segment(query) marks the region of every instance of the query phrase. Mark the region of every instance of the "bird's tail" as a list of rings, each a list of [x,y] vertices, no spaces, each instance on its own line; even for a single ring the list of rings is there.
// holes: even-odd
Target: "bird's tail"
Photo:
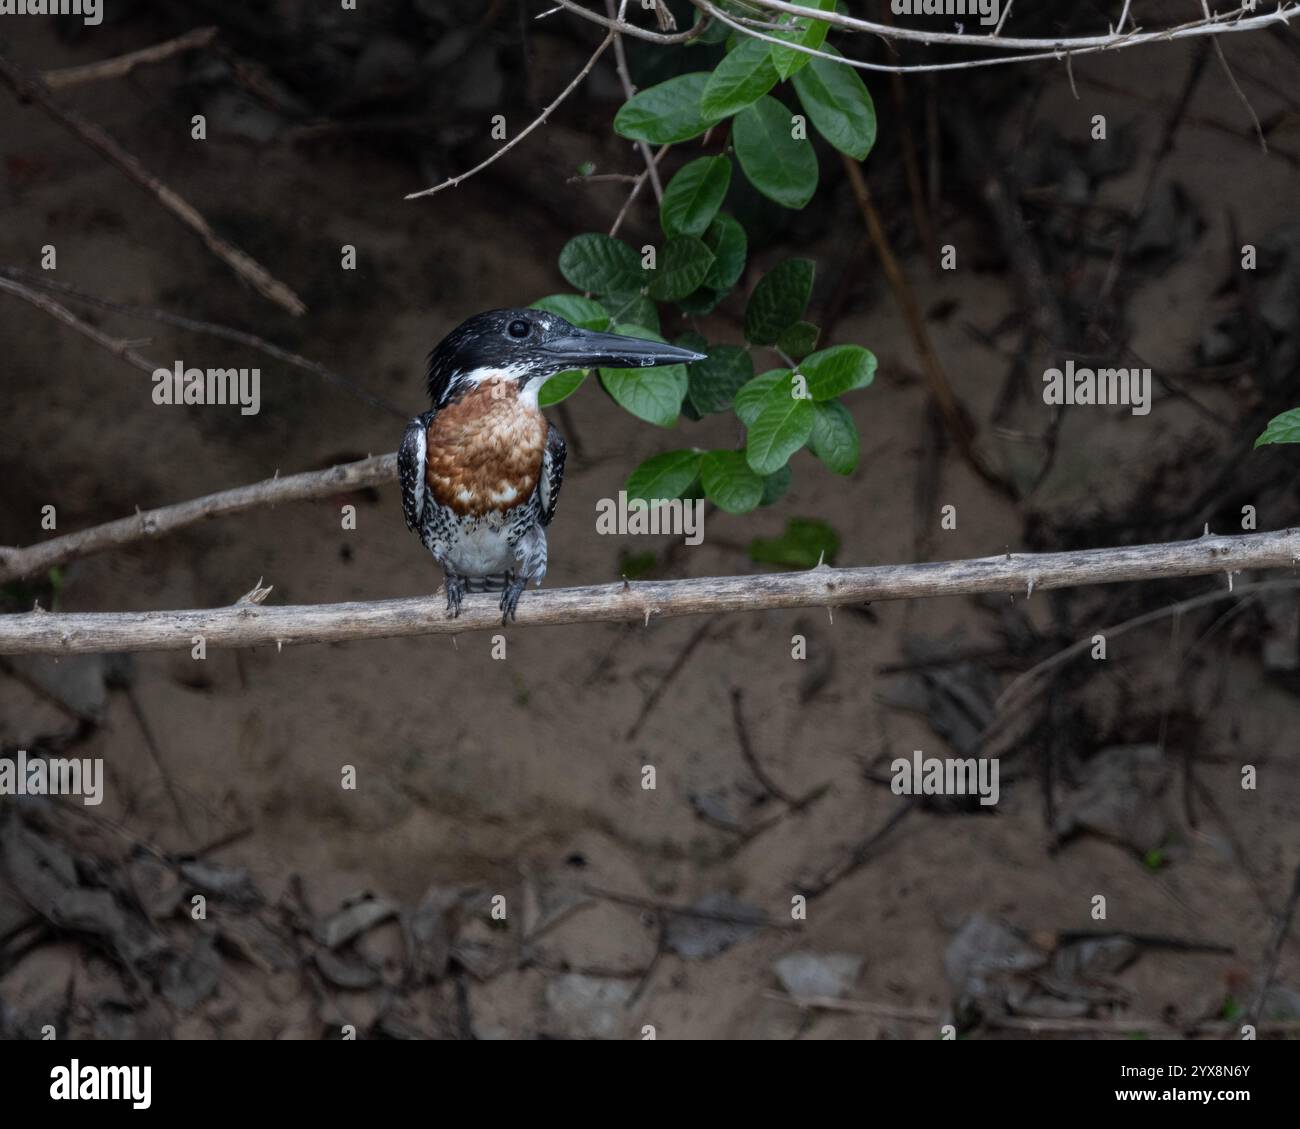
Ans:
[[[513,579],[513,572],[506,572],[497,574],[478,577],[464,577],[465,589],[466,593],[496,593],[503,592]]]

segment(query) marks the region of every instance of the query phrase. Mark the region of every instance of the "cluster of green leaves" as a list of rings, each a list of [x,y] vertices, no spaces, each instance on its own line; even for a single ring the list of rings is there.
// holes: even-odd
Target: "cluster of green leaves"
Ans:
[[[657,145],[685,142],[730,121],[724,151],[690,160],[665,187],[659,218],[664,240],[639,250],[609,235],[590,233],[572,238],[561,251],[558,269],[579,294],[552,295],[533,304],[583,327],[663,341],[660,303],[675,306],[674,320],[707,314],[730,295],[741,279],[748,255],[748,237],[741,222],[724,210],[736,163],[755,190],[783,207],[801,209],[812,199],[818,184],[818,160],[807,130],[808,121],[831,146],[861,161],[875,141],[875,113],[869,94],[856,72],[847,66],[748,36],[730,36],[725,55],[712,70],[682,74],[640,91],[620,108],[614,129],[624,137]],[[729,513],[742,513],[776,501],[790,485],[789,458],[805,446],[832,471],[847,476],[859,460],[859,439],[853,419],[838,397],[871,384],[877,362],[869,351],[853,344],[817,350],[819,328],[804,320],[814,281],[814,263],[795,257],[781,263],[755,284],[744,311],[744,345],[711,343],[697,332],[678,333],[673,343],[705,353],[708,359],[692,365],[630,370],[601,369],[598,380],[611,397],[638,418],[663,427],[673,427],[681,414],[695,421],[714,413],[733,411],[745,429],[744,447],[724,450],[677,449],[654,456],[632,471],[625,486],[629,497],[651,500],[704,496]],[[825,22],[789,19],[783,40],[835,53],[825,43]],[[584,383],[585,372],[561,372],[543,387],[539,400],[543,406],[561,401]],[[802,112],[792,111],[770,91],[789,81]],[[768,351],[781,366],[758,372],[755,359]],[[810,6],[829,11],[835,0],[812,0]],[[703,34],[697,42],[721,41],[716,31]]]

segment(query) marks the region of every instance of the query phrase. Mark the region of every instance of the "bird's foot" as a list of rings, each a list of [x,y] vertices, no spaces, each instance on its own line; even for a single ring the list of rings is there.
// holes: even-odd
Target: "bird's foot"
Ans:
[[[513,619],[517,619],[516,609],[519,599],[527,584],[527,577],[512,575],[509,580],[503,592],[500,604],[503,626]]]
[[[446,608],[449,618],[458,618],[460,614],[462,601],[465,591],[465,582],[460,576],[446,572],[445,579],[446,596],[447,602]]]

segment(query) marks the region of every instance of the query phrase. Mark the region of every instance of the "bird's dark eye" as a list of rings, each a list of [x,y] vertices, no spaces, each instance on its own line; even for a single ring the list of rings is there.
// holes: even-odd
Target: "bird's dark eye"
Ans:
[[[524,320],[521,319],[510,322],[507,328],[507,332],[511,337],[518,338],[524,338],[528,336],[531,331],[531,324]]]

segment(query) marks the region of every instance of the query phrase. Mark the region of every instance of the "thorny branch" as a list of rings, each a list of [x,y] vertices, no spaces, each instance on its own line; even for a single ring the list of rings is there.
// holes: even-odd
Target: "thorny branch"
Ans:
[[[396,453],[391,453],[324,469],[268,479],[257,483],[150,510],[22,548],[0,548],[0,583],[44,572],[53,567],[109,549],[175,532],[209,518],[237,513],[267,505],[327,497],[396,479]]]
[[[411,200],[433,195],[451,187],[455,187],[492,164],[512,149],[548,120],[550,116],[572,93],[591,71],[599,59],[615,40],[617,33],[611,30],[605,37],[590,58],[570,82],[550,104],[527,126],[483,161],[469,170],[426,189],[406,195],[404,199]]]
[[[1214,574],[1230,575],[1246,569],[1288,569],[1300,564],[1300,528],[1232,536],[1206,535],[1193,541],[1041,554],[1007,554],[971,560],[834,569],[824,565],[797,573],[699,578],[544,590],[527,593],[518,608],[518,625],[644,621],[703,613],[860,604],[871,601],[1001,592],[1010,594],[1097,584]],[[190,649],[198,636],[213,647],[338,641],[500,629],[500,615],[495,595],[468,596],[460,618],[449,619],[440,596],[328,605],[264,606],[248,597],[226,608],[126,613],[48,613],[42,610],[0,617],[0,654],[40,653],[53,654]]]
[[[1068,60],[1079,55],[1143,45],[1260,29],[1278,23],[1286,24],[1300,13],[1300,3],[1281,5],[1273,12],[1250,16],[1244,7],[1225,14],[1151,32],[1109,33],[1103,36],[1038,39],[928,32],[882,24],[783,3],[778,0],[752,0],[753,6],[820,19],[846,31],[866,32],[888,39],[901,39],[928,44],[967,47],[1010,52],[996,57],[930,64],[894,65],[868,62],[786,41],[758,29],[753,23],[730,17],[709,0],[691,0],[696,7],[734,30],[799,52],[865,70],[892,73],[908,73],[958,70],[1044,60]]]

